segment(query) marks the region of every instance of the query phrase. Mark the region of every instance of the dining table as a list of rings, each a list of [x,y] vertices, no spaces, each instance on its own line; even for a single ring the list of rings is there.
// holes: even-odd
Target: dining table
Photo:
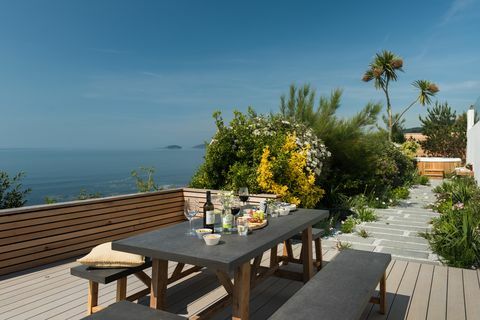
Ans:
[[[302,234],[302,278],[305,283],[314,276],[312,249],[312,226],[324,219],[328,218],[328,211],[301,208],[287,215],[268,219],[268,223],[264,228],[255,230],[246,236],[241,236],[235,233],[227,234],[222,234],[219,244],[212,246],[207,246],[204,240],[187,234],[188,223],[181,223],[168,227],[129,237],[112,243],[112,249],[146,256],[152,258],[152,271],[150,301],[150,308],[165,310],[167,305],[166,296],[168,277],[168,261],[177,262],[179,266],[191,265],[201,268],[206,268],[215,273],[219,282],[225,289],[227,293],[225,297],[201,312],[196,318],[207,318],[217,311],[229,305],[232,305],[232,319],[240,319],[244,320],[249,318],[250,291],[258,283],[267,277],[275,274],[279,269],[279,260],[277,254],[277,246],[297,234]],[[270,249],[270,266],[260,266],[263,254]]]

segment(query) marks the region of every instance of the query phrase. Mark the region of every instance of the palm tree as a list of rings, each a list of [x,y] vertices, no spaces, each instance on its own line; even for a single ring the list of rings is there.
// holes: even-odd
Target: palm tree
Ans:
[[[389,85],[391,81],[397,81],[399,71],[403,71],[403,59],[390,51],[384,50],[380,53],[377,53],[374,59],[370,64],[362,79],[363,81],[367,82],[374,80],[375,89],[381,89],[385,94],[387,105],[388,126],[389,140],[392,141],[392,132],[394,125],[398,123],[406,112],[414,105],[418,102],[423,106],[431,104],[431,99],[439,90],[435,84],[426,80],[417,80],[412,85],[421,91],[415,100],[400,113],[399,117],[394,120],[393,115],[389,91]]]

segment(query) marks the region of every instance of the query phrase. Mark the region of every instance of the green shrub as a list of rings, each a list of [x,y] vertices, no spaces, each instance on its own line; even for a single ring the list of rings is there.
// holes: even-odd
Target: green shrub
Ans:
[[[410,193],[408,188],[406,187],[398,187],[392,190],[392,197],[396,199],[408,199]]]
[[[31,192],[31,188],[23,189],[21,182],[26,173],[21,172],[10,178],[8,174],[4,171],[0,171],[0,209],[5,209],[12,208],[21,207],[27,202],[26,198],[27,194]]]
[[[366,207],[362,207],[355,210],[357,217],[360,221],[365,222],[370,222],[378,220],[378,218],[376,214],[374,209]]]
[[[479,232],[480,224],[480,202],[474,206],[470,206],[463,209],[455,210],[450,209],[442,213],[440,217],[433,219],[431,232],[424,234],[434,252],[438,254],[440,259],[449,266],[467,268],[480,267],[480,236]]]
[[[427,176],[419,175],[418,176],[418,180],[416,180],[417,184],[424,185],[429,185],[430,183],[429,178]]]
[[[341,226],[340,230],[344,233],[352,233],[355,229],[356,226],[359,222],[355,217],[351,216],[350,215],[347,219],[341,222]]]
[[[476,267],[480,267],[480,190],[476,183],[472,178],[466,177],[455,177],[450,180],[445,181],[434,189],[437,194],[437,200],[433,206],[435,210],[441,213],[440,217],[432,219],[432,228],[430,232],[423,234],[428,240],[433,251],[438,254],[441,260],[449,266],[468,268]]]
[[[318,183],[323,168],[324,160],[330,156],[323,143],[309,127],[292,119],[288,119],[281,115],[259,115],[250,107],[246,114],[236,111],[232,120],[227,126],[219,112],[214,113],[217,131],[207,148],[204,162],[193,176],[190,186],[200,188],[236,190],[240,187],[248,187],[251,193],[276,193],[285,201],[297,204],[303,207],[315,207],[324,193]]]

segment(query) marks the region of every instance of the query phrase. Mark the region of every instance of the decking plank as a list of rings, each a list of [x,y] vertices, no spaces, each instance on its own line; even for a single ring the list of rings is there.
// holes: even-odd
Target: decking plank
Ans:
[[[386,299],[387,304],[386,313],[388,315],[391,308],[397,292],[402,280],[406,269],[408,265],[408,262],[401,260],[393,260],[394,262],[393,266],[391,270],[388,275],[387,281],[386,292],[387,292]],[[367,320],[385,319],[385,315],[381,315],[376,308],[372,305],[370,308],[369,314],[367,316]]]
[[[408,262],[406,269],[397,292],[395,296],[391,307],[388,314],[388,318],[393,320],[398,319],[404,319],[408,312],[409,307],[411,302],[411,298],[414,290],[420,268],[420,264],[416,263]]]
[[[422,319],[426,319],[427,315],[428,306],[430,295],[430,291],[432,282],[434,267],[434,265],[422,264],[418,276],[411,302],[407,317],[407,319],[413,320]]]
[[[464,289],[465,302],[466,318],[467,320],[474,319],[480,319],[480,287],[478,281],[477,272],[474,270],[469,270],[463,269]]]
[[[465,320],[465,306],[464,295],[463,278],[462,269],[448,268],[448,280],[447,303],[447,313],[446,318],[450,320]]]
[[[477,319],[480,312],[478,303],[480,299],[479,272],[475,271],[419,264],[394,259],[387,269],[387,315],[379,315],[377,306],[366,308],[367,319],[403,319],[407,313],[410,319],[417,314],[417,306],[428,307],[426,319],[446,319],[447,303],[452,314],[448,319],[456,319],[452,305],[463,299],[461,309],[468,319]],[[69,275],[69,268],[77,263],[69,261],[64,264],[57,264],[49,268],[34,269],[31,274],[20,272],[18,276],[12,275],[0,281],[0,289],[4,298],[0,304],[0,319],[23,319],[81,319],[86,314],[87,282]],[[167,301],[171,301],[168,309],[185,316],[192,316],[226,294],[214,275],[208,271],[201,271],[169,285]],[[282,304],[301,287],[301,283],[275,277],[271,277],[252,290],[250,307],[251,319],[266,319]],[[115,301],[115,283],[100,286],[99,302],[104,306]],[[128,294],[144,287],[143,283],[134,277],[128,277]],[[231,308],[225,308],[213,317],[213,320],[228,319],[231,315]],[[324,247],[324,260],[331,260],[337,254],[337,250],[330,250]],[[262,265],[269,265],[269,254],[265,253],[262,259]],[[420,307],[419,319],[425,319],[425,311]],[[297,256],[300,250],[300,245],[294,245],[294,251]],[[169,272],[173,272],[174,264],[170,264]],[[430,287],[429,295],[423,294]],[[142,304],[148,303],[147,299],[143,299]],[[461,288],[460,295],[455,288]],[[151,269],[146,269],[147,274],[151,273]],[[427,286],[429,278],[432,285]],[[33,288],[29,294],[28,287]],[[283,249],[280,244],[279,253]],[[451,291],[447,296],[447,289]]]
[[[434,271],[431,288],[429,304],[427,315],[427,320],[444,320],[446,317],[447,297],[448,283],[448,268],[441,266],[435,266]]]

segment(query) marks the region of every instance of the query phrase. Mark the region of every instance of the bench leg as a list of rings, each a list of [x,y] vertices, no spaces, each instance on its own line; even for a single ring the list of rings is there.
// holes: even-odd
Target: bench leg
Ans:
[[[318,271],[319,271],[322,269],[323,259],[322,248],[321,244],[321,240],[320,238],[316,238],[314,242],[315,244],[316,260],[315,264]]]
[[[88,293],[87,308],[87,315],[89,315],[93,314],[94,310],[93,310],[98,304],[98,283],[90,280],[89,283]]]
[[[117,280],[116,300],[118,302],[126,299],[127,287],[127,277],[123,277],[123,278]]]
[[[380,281],[380,312],[381,314],[385,314],[386,308],[386,277],[385,273],[384,273]]]

